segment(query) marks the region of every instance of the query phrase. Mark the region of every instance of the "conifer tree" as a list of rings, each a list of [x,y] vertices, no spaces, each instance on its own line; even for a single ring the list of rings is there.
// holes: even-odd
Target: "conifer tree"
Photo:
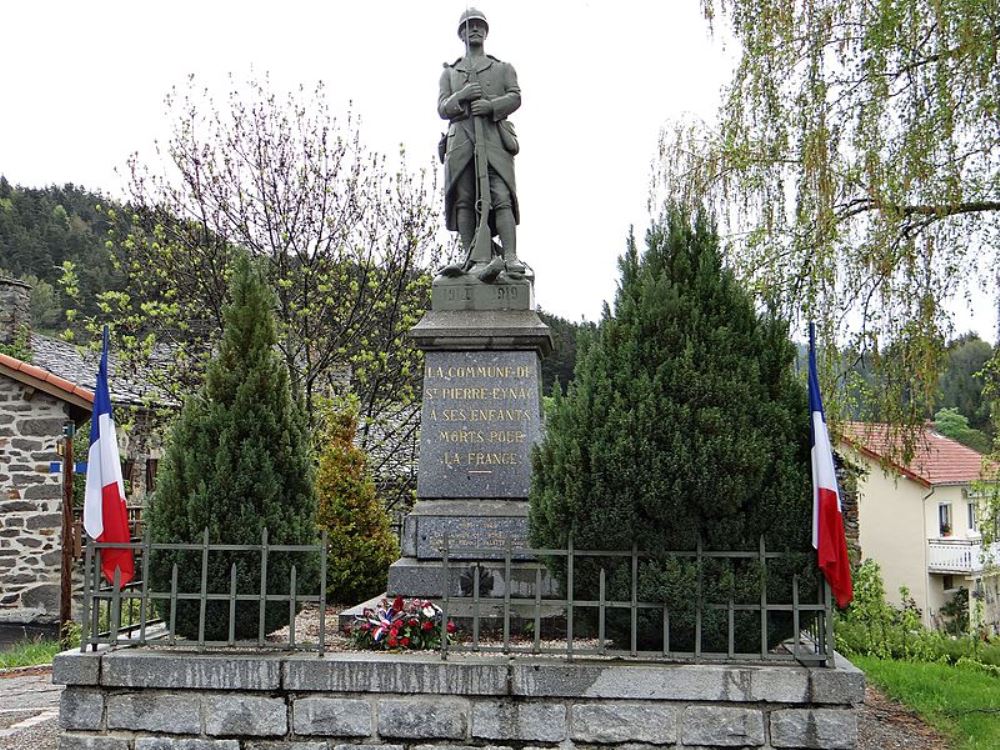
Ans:
[[[340,410],[332,409],[326,414],[326,428],[320,455],[316,483],[318,500],[317,525],[328,532],[327,599],[332,602],[353,603],[364,601],[386,590],[388,566],[399,556],[399,549],[390,529],[388,513],[378,498],[365,453],[354,444],[357,428],[357,404],[353,402]]]
[[[576,549],[658,551],[696,550],[699,536],[706,550],[758,550],[762,535],[769,551],[806,551],[810,543],[810,516],[808,413],[805,389],[793,372],[795,351],[782,320],[755,311],[750,297],[722,266],[716,233],[703,213],[694,217],[672,206],[661,223],[649,229],[646,252],[640,258],[632,236],[620,264],[621,278],[613,312],[606,308],[596,333],[583,337],[573,380],[565,397],[557,392],[543,442],[535,452],[530,514],[532,541],[539,547],[565,548],[571,534]],[[693,559],[662,559],[640,565],[638,600],[669,603],[673,649],[693,646],[693,605],[699,583]],[[707,601],[759,603],[762,572],[757,564],[719,564],[706,566],[701,585]],[[626,602],[631,597],[631,566],[608,559],[577,564],[573,574],[577,596],[596,598],[598,568],[603,565],[608,575],[607,598]],[[768,563],[768,597],[788,596],[792,571],[802,573],[802,600],[813,577],[807,555],[796,555],[789,564]],[[760,651],[760,614],[737,617],[737,635],[745,649]],[[706,613],[703,648],[726,646],[726,623],[722,613]],[[661,612],[649,611],[639,622],[640,646],[661,647]],[[629,613],[614,610],[608,620],[609,633],[628,643]],[[782,617],[771,615],[770,641],[776,636]],[[564,570],[554,561],[555,573],[565,581]]]
[[[268,530],[268,544],[307,544],[315,542],[313,472],[309,437],[300,401],[293,397],[285,364],[275,348],[274,298],[247,257],[238,260],[230,283],[231,303],[225,310],[223,338],[218,352],[208,366],[204,387],[187,399],[170,435],[149,514],[149,530],[154,542],[200,542],[207,527],[211,544],[260,544],[263,529]],[[260,552],[214,552],[209,555],[208,585],[210,594],[229,592],[231,566],[236,563],[238,594],[254,594],[260,592]],[[158,551],[151,556],[151,583],[157,592],[170,589],[172,564],[178,563],[178,592],[200,591],[201,553]],[[305,554],[273,552],[267,559],[268,593],[288,593],[291,565],[296,565],[297,591],[314,595],[316,562]],[[205,634],[207,639],[226,639],[229,630],[228,602],[208,602]],[[240,601],[236,610],[236,638],[256,637],[258,629],[258,603]],[[197,638],[199,602],[179,602],[176,619],[177,635]],[[265,631],[270,632],[288,623],[288,603],[274,602],[266,606]]]

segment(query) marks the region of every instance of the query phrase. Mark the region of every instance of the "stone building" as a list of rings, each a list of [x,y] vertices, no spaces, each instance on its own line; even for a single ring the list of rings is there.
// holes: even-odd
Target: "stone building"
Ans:
[[[0,279],[0,344],[25,358],[0,353],[0,622],[52,622],[58,618],[62,537],[61,514],[63,492],[61,474],[50,465],[61,460],[57,449],[68,424],[80,427],[89,419],[93,402],[92,386],[98,367],[97,354],[81,354],[74,346],[30,331],[30,286],[11,279]],[[130,430],[120,433],[125,478],[130,482],[129,504],[140,503],[154,481],[158,454],[155,411],[149,407],[149,389],[115,375],[112,357],[110,385],[117,421],[129,423]],[[75,460],[87,460],[78,450]]]

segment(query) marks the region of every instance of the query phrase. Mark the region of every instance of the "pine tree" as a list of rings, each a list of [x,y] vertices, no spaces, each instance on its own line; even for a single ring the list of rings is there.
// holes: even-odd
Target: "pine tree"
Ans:
[[[633,237],[620,264],[621,278],[613,313],[606,308],[598,330],[582,339],[573,381],[565,397],[556,396],[543,442],[535,452],[530,514],[532,542],[541,547],[565,547],[571,534],[576,550],[630,550],[634,542],[642,551],[695,550],[700,537],[705,550],[758,550],[761,535],[771,551],[808,549],[810,516],[808,418],[805,389],[792,372],[795,353],[782,320],[755,312],[751,299],[722,265],[716,233],[703,213],[693,218],[674,206],[646,235],[647,250],[640,259]],[[692,647],[697,574],[691,559],[666,559],[645,562],[639,567],[639,601],[667,602],[672,612],[672,648]],[[701,584],[707,601],[726,603],[732,590],[736,602],[759,603],[762,572],[757,564],[707,564]],[[608,578],[607,599],[630,599],[631,568],[607,559],[578,564],[573,574],[578,597],[596,598],[598,568],[604,564]],[[792,569],[803,574],[803,601],[812,575],[805,554],[787,565],[768,563],[768,599],[788,594]],[[650,612],[639,620],[640,645],[658,649],[662,641],[661,612]],[[726,648],[725,614],[708,612],[704,623],[705,645]],[[753,652],[760,647],[759,614],[737,618],[737,636]],[[613,610],[608,630],[628,644],[629,614]],[[782,617],[771,615],[771,641]],[[557,575],[565,582],[564,570],[552,563]]]
[[[320,454],[316,485],[318,500],[317,525],[328,532],[327,600],[333,602],[354,603],[364,601],[386,590],[388,566],[399,556],[399,549],[391,532],[388,514],[376,495],[376,487],[368,469],[366,454],[354,444],[357,427],[357,404],[350,404],[345,409],[329,411],[326,416],[326,430]]]
[[[276,332],[271,311],[275,299],[246,257],[239,260],[230,283],[231,302],[224,312],[225,327],[219,351],[208,365],[204,387],[187,400],[170,434],[149,516],[149,531],[154,542],[200,542],[207,527],[211,544],[259,544],[265,528],[269,544],[307,544],[315,542],[313,472],[309,437],[299,400],[292,396],[287,369],[275,348]],[[258,594],[260,587],[260,552],[214,552],[209,555],[208,588],[210,593],[229,592],[231,566],[236,563],[238,594]],[[151,556],[151,582],[156,591],[169,591],[173,563],[178,563],[178,592],[200,591],[201,553],[158,551]],[[274,552],[267,557],[268,593],[288,593],[291,566],[296,565],[297,592],[314,594],[316,561],[306,554]],[[228,601],[208,603],[205,634],[207,639],[226,639],[229,629]],[[258,629],[258,603],[240,601],[236,610],[236,638],[256,637]],[[177,635],[197,638],[199,602],[178,603],[176,619]],[[288,623],[288,603],[274,602],[266,606],[265,631],[270,632]]]

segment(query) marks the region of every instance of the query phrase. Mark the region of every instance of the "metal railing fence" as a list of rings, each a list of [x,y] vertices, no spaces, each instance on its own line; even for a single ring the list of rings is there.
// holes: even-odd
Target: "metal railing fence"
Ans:
[[[449,652],[500,652],[506,654],[558,654],[567,657],[592,656],[680,661],[786,662],[832,666],[834,649],[832,594],[820,575],[807,589],[813,601],[804,599],[800,574],[792,574],[792,581],[769,580],[768,567],[777,561],[802,558],[802,569],[813,567],[802,553],[769,552],[762,537],[757,551],[705,551],[700,538],[695,550],[644,552],[634,546],[628,551],[575,550],[571,537],[566,549],[514,547],[508,538],[499,559],[496,548],[451,547],[446,535],[441,546],[443,583],[441,656],[446,660]],[[665,561],[693,561],[698,576],[688,606],[676,607],[661,601],[639,600],[640,564]],[[710,601],[705,578],[705,569],[711,561],[757,565],[759,572],[759,598],[751,603],[742,599],[731,585],[725,601]],[[543,583],[549,569],[544,560],[564,568],[562,591],[545,594]],[[459,617],[469,624],[471,639],[445,638],[450,617]],[[609,578],[616,573],[620,593],[623,563],[629,584],[628,599],[609,599]],[[608,561],[600,565],[595,583],[591,564],[588,586],[573,579],[582,563],[601,559]],[[755,619],[759,647],[750,652],[737,648],[746,643],[747,617]],[[484,581],[491,584],[491,569],[502,577],[502,595],[495,597],[483,592]],[[616,613],[627,612],[627,618],[618,618],[617,637],[621,639],[622,619],[628,620],[624,644],[608,636]],[[651,618],[658,620],[659,649],[648,648]],[[565,621],[557,638],[542,639],[542,631],[556,621]],[[720,619],[725,631],[726,650],[705,649],[706,642],[719,641]],[[590,633],[582,639],[577,634],[578,617],[586,613]],[[454,574],[462,575],[465,591],[453,594]],[[671,640],[686,628],[687,649]],[[514,568],[521,578],[520,592],[512,596]],[[784,624],[788,632],[776,648],[774,634]],[[790,594],[777,600],[768,594],[779,588]],[[492,629],[496,636],[484,640],[482,632]],[[521,627],[521,637],[511,631],[515,622]]]
[[[174,646],[190,646],[202,651],[209,647],[232,647],[251,646],[262,649],[316,650],[322,656],[326,643],[325,603],[326,596],[327,536],[324,531],[320,544],[311,545],[270,544],[267,530],[263,529],[259,545],[211,544],[207,527],[200,543],[152,543],[147,530],[141,540],[127,543],[86,542],[85,549],[81,651],[101,645],[143,645],[152,640]],[[268,564],[274,554],[314,554],[319,556],[318,593],[298,592],[298,565],[291,564],[286,593],[269,592]],[[154,590],[150,585],[151,557],[159,552],[200,553],[200,583],[196,591],[180,591],[178,561],[172,563],[170,590]],[[230,567],[229,584],[225,591],[211,591],[209,577],[210,556],[221,553],[259,553],[259,585],[253,593],[238,591],[238,564],[234,561]],[[121,586],[121,571],[116,568],[113,582],[107,582],[102,575],[102,554],[107,550],[131,549],[135,563],[135,579]],[[295,615],[302,604],[317,604],[319,620],[318,642],[314,643],[297,642]],[[284,642],[268,641],[265,623],[268,604],[287,604],[289,614],[288,637]],[[206,639],[206,618],[212,602],[226,602],[228,637],[224,639]],[[255,639],[237,639],[237,603],[257,603],[257,630]],[[196,639],[178,639],[176,620],[179,607],[188,602],[195,603],[198,609]]]

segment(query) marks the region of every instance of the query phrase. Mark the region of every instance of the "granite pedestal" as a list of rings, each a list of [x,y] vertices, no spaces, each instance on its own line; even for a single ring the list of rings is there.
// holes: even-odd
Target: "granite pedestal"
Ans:
[[[531,477],[531,448],[543,435],[540,361],[551,349],[551,334],[534,311],[531,279],[509,279],[503,276],[494,284],[485,284],[467,276],[456,279],[436,279],[433,288],[433,308],[408,334],[425,355],[417,503],[402,525],[402,558],[390,567],[388,593],[408,597],[441,597],[444,592],[443,550],[446,538],[451,561],[469,560],[469,566],[453,565],[448,581],[452,594],[471,594],[471,580],[479,576],[481,596],[502,596],[507,591],[524,595],[536,589],[536,566],[514,554],[509,577],[504,562],[507,547],[527,547],[527,501]],[[552,595],[553,583],[545,574],[542,595]]]

